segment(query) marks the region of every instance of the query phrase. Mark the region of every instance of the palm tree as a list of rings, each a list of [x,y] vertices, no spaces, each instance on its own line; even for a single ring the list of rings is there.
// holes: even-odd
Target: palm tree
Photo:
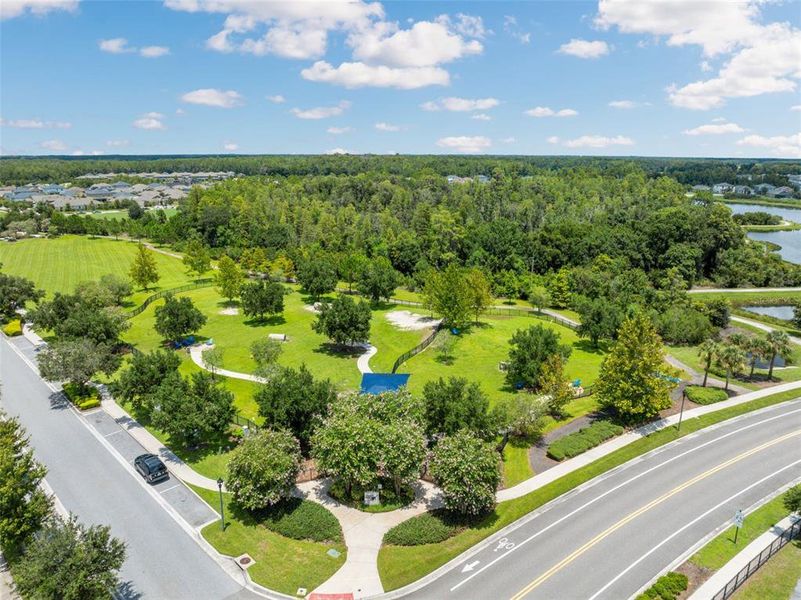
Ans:
[[[717,359],[718,363],[726,372],[725,390],[728,391],[730,376],[744,366],[745,362],[745,356],[742,350],[738,346],[728,343],[723,345],[718,354]]]
[[[749,379],[753,378],[755,367],[757,363],[766,359],[770,355],[771,349],[766,339],[755,337],[750,338],[746,349],[749,357],[750,370]]]
[[[768,378],[772,380],[772,374],[776,356],[787,357],[791,352],[790,342],[788,334],[783,331],[778,330],[774,330],[767,333],[765,340],[769,349],[770,360]]]
[[[729,344],[733,345],[745,351],[750,343],[751,337],[743,333],[735,332],[728,336],[726,340]]]
[[[704,371],[703,388],[707,385],[708,374],[713,362],[715,361],[720,351],[720,345],[714,340],[710,338],[705,340],[698,348],[698,355],[704,363]]]

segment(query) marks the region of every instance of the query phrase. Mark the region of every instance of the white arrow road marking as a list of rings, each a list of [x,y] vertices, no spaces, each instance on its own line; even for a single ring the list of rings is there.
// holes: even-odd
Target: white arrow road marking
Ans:
[[[481,562],[478,560],[474,561],[474,562],[466,564],[465,565],[462,570],[463,574],[465,572],[471,571]]]

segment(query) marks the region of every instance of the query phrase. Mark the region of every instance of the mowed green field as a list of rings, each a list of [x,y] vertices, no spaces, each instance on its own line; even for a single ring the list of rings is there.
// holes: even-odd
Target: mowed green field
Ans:
[[[67,235],[51,239],[42,238],[0,243],[0,261],[3,271],[10,274],[23,276],[34,281],[37,286],[46,291],[49,297],[56,292],[72,292],[78,283],[97,279],[106,274],[114,274],[127,279],[138,245],[130,241]],[[130,299],[135,304],[159,289],[171,288],[191,283],[192,279],[186,274],[183,264],[177,259],[151,251],[156,261],[161,278],[156,286],[146,292],[137,289]]]

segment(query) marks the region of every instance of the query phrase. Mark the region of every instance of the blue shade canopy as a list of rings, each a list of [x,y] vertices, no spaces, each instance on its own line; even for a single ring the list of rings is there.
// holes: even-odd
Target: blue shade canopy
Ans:
[[[394,391],[407,384],[410,374],[374,373],[365,373],[362,378],[361,387],[361,393],[378,394],[388,391]]]

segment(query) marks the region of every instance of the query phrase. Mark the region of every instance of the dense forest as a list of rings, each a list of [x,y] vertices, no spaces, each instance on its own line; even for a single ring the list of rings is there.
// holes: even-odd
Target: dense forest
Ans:
[[[801,162],[797,160],[653,158],[635,157],[529,156],[355,155],[301,155],[211,156],[133,156],[39,158],[35,157],[0,157],[0,186],[42,182],[65,182],[88,173],[110,173],[233,171],[243,175],[280,177],[312,175],[355,175],[363,173],[416,177],[427,174],[467,176],[484,175],[528,176],[578,167],[589,168],[614,176],[622,176],[633,170],[640,170],[650,177],[667,175],[687,185],[727,182],[733,183],[740,179],[786,186],[786,173],[801,173]]]

